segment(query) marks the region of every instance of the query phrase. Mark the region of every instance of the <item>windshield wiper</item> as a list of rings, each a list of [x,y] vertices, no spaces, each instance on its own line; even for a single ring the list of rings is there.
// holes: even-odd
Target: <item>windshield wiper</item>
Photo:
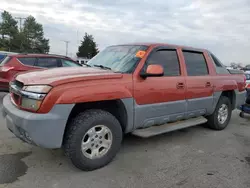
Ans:
[[[100,65],[93,65],[94,67],[98,67],[102,69],[111,70],[113,70],[111,68],[106,66]]]

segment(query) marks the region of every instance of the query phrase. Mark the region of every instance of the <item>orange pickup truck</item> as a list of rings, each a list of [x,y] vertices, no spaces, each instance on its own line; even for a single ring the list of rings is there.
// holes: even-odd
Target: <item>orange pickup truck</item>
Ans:
[[[10,85],[10,93],[3,98],[3,114],[6,120],[7,127],[19,138],[25,142],[46,148],[62,148],[75,166],[83,170],[92,170],[103,167],[111,161],[119,150],[124,134],[129,133],[142,137],[149,137],[184,128],[206,123],[208,127],[217,130],[222,130],[228,125],[231,117],[232,110],[245,103],[246,90],[245,92],[246,78],[241,71],[227,70],[213,54],[206,50],[167,44],[129,44],[108,47],[92,59],[83,67],[70,67],[36,71],[18,75]]]

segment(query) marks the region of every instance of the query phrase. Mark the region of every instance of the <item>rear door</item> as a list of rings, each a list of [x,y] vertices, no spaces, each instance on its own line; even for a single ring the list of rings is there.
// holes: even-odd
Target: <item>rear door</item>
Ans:
[[[143,127],[147,127],[156,124],[162,124],[167,122],[174,121],[185,118],[186,109],[185,90],[185,79],[182,73],[180,63],[176,49],[166,48],[162,47],[158,47],[151,52],[145,63],[144,68],[146,69],[147,66],[153,64],[158,64],[163,66],[164,70],[164,76],[160,77],[148,77],[145,79],[143,79],[139,76],[134,78],[134,88],[135,110],[135,124],[136,128]]]
[[[186,84],[187,88],[186,88],[187,110],[187,116],[188,118],[203,115],[211,111],[212,106],[213,102],[213,81],[209,73],[208,65],[205,58],[204,53],[199,51],[195,51],[183,50],[182,52],[184,57],[187,73]]]

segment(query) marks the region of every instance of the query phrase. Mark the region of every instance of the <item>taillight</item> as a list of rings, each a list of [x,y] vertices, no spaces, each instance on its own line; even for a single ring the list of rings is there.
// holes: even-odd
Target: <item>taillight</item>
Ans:
[[[14,69],[14,67],[10,67],[4,66],[0,68],[1,71],[4,72],[8,72],[10,70]]]

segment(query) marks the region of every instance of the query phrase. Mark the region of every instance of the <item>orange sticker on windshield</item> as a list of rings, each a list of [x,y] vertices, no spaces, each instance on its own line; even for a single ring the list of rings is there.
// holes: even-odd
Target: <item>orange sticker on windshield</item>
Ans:
[[[136,57],[141,58],[143,58],[146,53],[146,51],[140,51],[142,50],[138,51],[136,54]]]

